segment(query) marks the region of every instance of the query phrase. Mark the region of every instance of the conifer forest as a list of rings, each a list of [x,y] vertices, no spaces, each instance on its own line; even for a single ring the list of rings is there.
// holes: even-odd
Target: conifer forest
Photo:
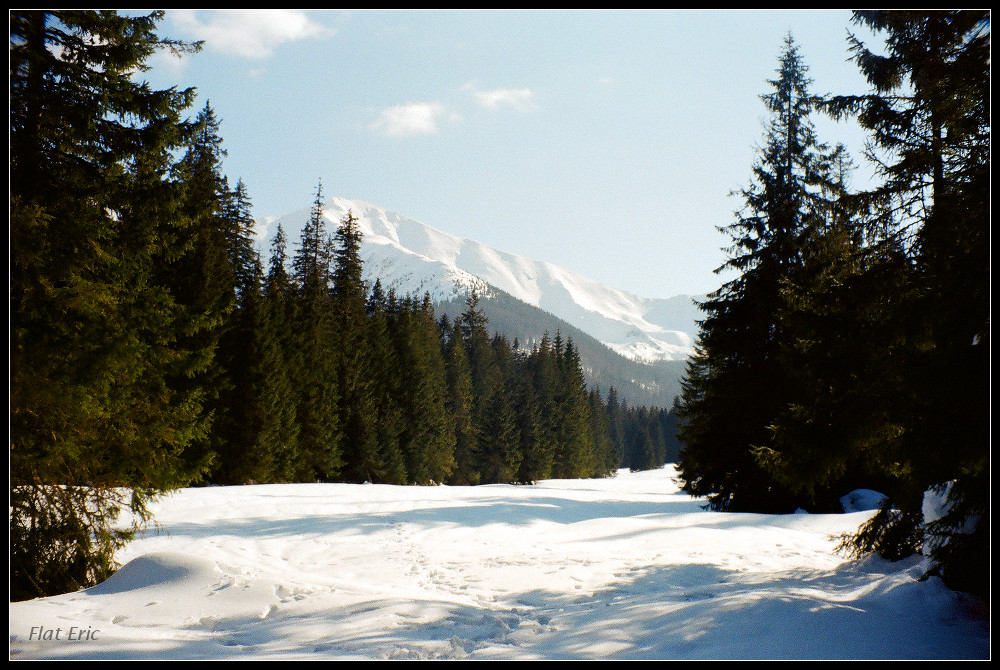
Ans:
[[[884,45],[850,42],[851,57],[870,84],[870,93],[818,96],[791,34],[761,99],[770,122],[733,221],[719,225],[729,240],[727,267],[738,275],[703,301],[698,345],[673,408],[629,407],[612,389],[587,388],[575,342],[553,332],[528,349],[491,330],[474,291],[456,320],[437,314],[429,295],[405,295],[363,278],[358,221],[350,215],[328,230],[321,183],[298,241],[280,228],[263,253],[256,246],[251,184],[225,176],[223,127],[209,103],[196,107],[194,89],[155,90],[140,76],[157,51],[194,54],[202,47],[158,35],[162,11],[138,17],[112,11],[34,10],[10,12],[10,573],[12,601],[68,592],[103,581],[116,569],[113,554],[151,521],[147,505],[160,494],[180,487],[295,482],[468,485],[611,476],[618,468],[650,469],[675,460],[685,489],[719,511],[829,511],[851,489],[868,488],[887,494],[885,503],[866,525],[841,540],[845,552],[897,558],[930,551],[938,573],[953,589],[989,596],[990,11],[858,11],[854,20],[884,38]],[[814,115],[855,119],[869,134],[868,156],[853,156],[815,134]],[[859,160],[875,161],[881,182],[869,191],[851,191],[848,175]],[[928,489],[948,496],[948,514],[929,522],[921,512]]]

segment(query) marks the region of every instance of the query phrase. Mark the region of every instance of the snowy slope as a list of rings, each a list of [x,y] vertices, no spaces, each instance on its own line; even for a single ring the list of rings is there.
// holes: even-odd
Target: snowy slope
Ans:
[[[9,651],[11,659],[668,659],[987,659],[991,653],[987,613],[934,578],[923,580],[920,559],[851,561],[835,552],[837,534],[855,531],[873,512],[779,515],[712,513],[677,488],[673,466],[597,480],[551,480],[528,486],[429,487],[337,484],[295,484],[185,489],[153,505],[161,530],[136,539],[118,556],[124,567],[103,584],[74,593],[9,605]]]
[[[524,258],[446,233],[402,215],[362,201],[334,198],[325,205],[324,211],[331,233],[348,211],[354,212],[364,236],[362,254],[368,279],[379,277],[386,288],[392,286],[399,294],[429,292],[434,300],[446,300],[466,293],[471,286],[487,292],[489,286],[495,287],[528,304],[544,310],[579,328],[628,358],[646,361],[686,359],[692,351],[698,313],[689,295],[657,300],[643,298],[603,285],[550,263]],[[291,244],[295,243],[310,211],[302,210],[282,217],[269,225],[265,234],[271,236],[280,221]]]

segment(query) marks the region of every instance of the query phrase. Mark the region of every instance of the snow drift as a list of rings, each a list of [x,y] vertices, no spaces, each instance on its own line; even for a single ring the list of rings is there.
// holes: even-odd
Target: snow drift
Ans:
[[[855,530],[871,513],[777,515],[716,513],[679,491],[671,467],[599,480],[550,480],[530,486],[431,487],[333,484],[299,484],[185,489],[158,502],[153,509],[161,528],[131,543],[119,556],[125,567],[105,582],[85,591],[9,605],[10,657],[17,659],[970,659],[989,657],[989,621],[976,617],[967,601],[934,578],[924,580],[919,558],[894,564],[878,560],[850,561],[834,553],[836,534]]]

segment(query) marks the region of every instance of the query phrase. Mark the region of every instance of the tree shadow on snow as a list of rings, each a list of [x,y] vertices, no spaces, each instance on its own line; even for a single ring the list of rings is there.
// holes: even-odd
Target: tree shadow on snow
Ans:
[[[220,535],[236,535],[251,538],[277,538],[301,535],[380,532],[399,524],[405,524],[428,530],[452,525],[475,528],[496,524],[518,526],[544,522],[568,524],[611,518],[626,518],[702,511],[696,506],[678,505],[674,502],[580,501],[557,497],[534,497],[515,502],[503,495],[450,506],[434,505],[412,510],[335,514],[304,514],[285,518],[263,517],[248,517],[172,523],[153,533],[164,532],[172,536],[199,538]]]
[[[834,570],[794,570],[765,574],[726,570],[708,563],[648,568],[616,576],[612,584],[592,592],[565,593],[540,589],[515,594],[484,606],[434,600],[401,600],[388,595],[334,608],[276,604],[267,616],[246,616],[203,620],[186,628],[187,637],[145,652],[111,647],[97,658],[199,658],[476,659],[636,659],[969,659],[989,657],[989,627],[956,618],[943,586],[909,580],[877,579],[856,563],[846,563]]]

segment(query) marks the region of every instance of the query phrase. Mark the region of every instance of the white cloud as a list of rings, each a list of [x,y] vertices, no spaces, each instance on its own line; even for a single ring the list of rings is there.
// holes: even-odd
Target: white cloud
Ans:
[[[449,115],[443,104],[436,102],[420,102],[393,106],[382,110],[378,119],[370,127],[388,136],[410,136],[436,133],[438,129],[438,124],[441,119],[447,117],[452,121],[457,120],[457,116],[453,114]]]
[[[440,123],[444,121],[453,122],[461,121],[461,116],[447,108],[439,102],[419,102],[392,106],[382,110],[377,120],[371,124],[370,128],[387,136],[400,137],[433,134],[438,132]],[[529,89],[497,89],[484,91],[476,89],[472,83],[464,85],[464,89],[471,92],[479,105],[489,109],[497,109],[504,107],[525,111],[535,108],[534,95]]]
[[[270,55],[275,47],[283,43],[331,34],[333,31],[311,20],[300,10],[220,10],[208,12],[197,12],[190,10],[177,10],[170,13],[172,20],[179,28],[188,32],[197,40],[204,40],[206,48],[250,58],[262,58]]]
[[[510,88],[506,89],[478,90],[469,83],[465,88],[471,91],[480,106],[490,109],[497,109],[501,107],[510,107],[520,111],[526,111],[535,108],[533,91],[525,88],[517,89]]]

